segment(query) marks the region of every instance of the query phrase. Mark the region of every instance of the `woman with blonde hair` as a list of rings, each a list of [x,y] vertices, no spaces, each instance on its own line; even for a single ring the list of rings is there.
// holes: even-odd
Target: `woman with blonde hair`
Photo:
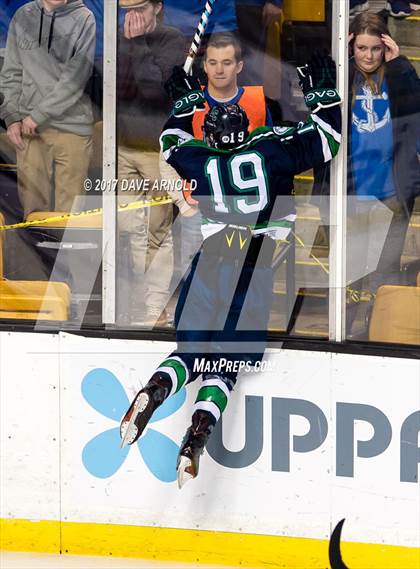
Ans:
[[[361,277],[369,275],[362,283],[373,296],[380,284],[400,284],[400,262],[406,234],[415,199],[420,193],[420,169],[417,151],[420,133],[420,81],[414,68],[406,58],[400,55],[398,46],[391,36],[386,23],[380,15],[364,11],[354,18],[350,25],[349,48],[350,53],[349,74],[348,183],[348,247],[347,258],[351,260],[347,272],[349,288],[360,293],[362,287]],[[314,194],[329,195],[329,170],[323,169],[315,172]],[[357,307],[353,305],[348,314],[348,332],[351,326]],[[321,202],[322,217],[326,216]],[[361,298],[359,293],[352,298]]]

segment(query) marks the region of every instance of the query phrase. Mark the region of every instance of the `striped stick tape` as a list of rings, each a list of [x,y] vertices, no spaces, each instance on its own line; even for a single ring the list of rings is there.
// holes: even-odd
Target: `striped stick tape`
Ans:
[[[188,74],[190,74],[193,62],[196,56],[201,43],[202,38],[205,32],[211,14],[213,10],[214,6],[216,0],[207,0],[206,4],[193,38],[192,43],[190,47],[189,52],[184,65],[184,71]]]

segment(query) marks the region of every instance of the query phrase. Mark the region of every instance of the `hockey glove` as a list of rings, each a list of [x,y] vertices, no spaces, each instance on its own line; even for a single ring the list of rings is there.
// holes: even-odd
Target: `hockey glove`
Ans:
[[[164,85],[165,90],[174,102],[174,106],[173,111],[176,116],[183,116],[191,114],[197,110],[204,110],[205,98],[203,94],[198,80],[194,77],[187,75],[182,66],[175,66],[171,76]]]
[[[299,83],[302,89],[306,104],[313,112],[317,112],[321,108],[326,108],[334,106],[340,103],[340,98],[336,90],[336,68],[335,63],[329,55],[323,55],[319,53],[314,53],[307,65],[297,68]]]

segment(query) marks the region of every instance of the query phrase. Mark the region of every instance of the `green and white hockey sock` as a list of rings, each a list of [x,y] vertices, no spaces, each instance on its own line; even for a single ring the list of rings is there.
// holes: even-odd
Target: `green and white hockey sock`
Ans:
[[[208,412],[213,416],[216,423],[227,406],[230,395],[229,389],[226,383],[218,376],[214,375],[215,376],[207,376],[205,380],[202,383],[197,395],[193,410],[194,412],[199,410]]]
[[[170,396],[176,393],[188,382],[190,375],[188,368],[182,358],[175,356],[170,356],[160,364],[155,373],[159,373],[171,380],[172,387],[168,396]]]

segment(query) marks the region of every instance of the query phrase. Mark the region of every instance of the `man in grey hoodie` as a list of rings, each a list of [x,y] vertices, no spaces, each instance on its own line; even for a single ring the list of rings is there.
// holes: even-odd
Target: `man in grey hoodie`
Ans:
[[[6,123],[8,137],[16,149],[19,196],[24,209],[25,219],[32,211],[70,211],[76,196],[82,194],[83,181],[86,177],[91,154],[93,118],[90,99],[84,92],[86,84],[91,74],[94,57],[96,28],[93,14],[85,6],[82,0],[36,0],[27,3],[16,11],[9,27],[3,68],[0,75],[0,92],[4,98],[0,110],[0,116]],[[55,188],[55,201],[52,197]]]

